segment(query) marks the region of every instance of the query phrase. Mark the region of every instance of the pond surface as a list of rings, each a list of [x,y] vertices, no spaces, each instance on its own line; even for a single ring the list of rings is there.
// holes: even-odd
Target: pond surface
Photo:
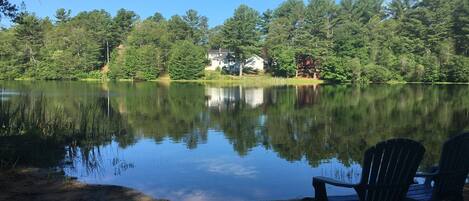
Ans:
[[[410,138],[423,143],[427,149],[426,155],[421,168],[429,167],[438,160],[441,145],[448,137],[469,129],[469,85],[380,85],[360,86],[338,85],[253,87],[245,86],[224,86],[181,83],[164,84],[154,83],[97,83],[75,82],[26,82],[2,81],[0,85],[0,135],[0,158],[3,163],[14,161],[20,165],[63,169],[67,174],[87,183],[119,185],[134,188],[155,197],[176,200],[263,200],[299,198],[314,195],[310,180],[314,176],[326,176],[349,182],[357,182],[361,171],[360,165],[364,150],[383,140],[399,137]],[[330,195],[350,194],[350,190],[330,187],[328,191]]]

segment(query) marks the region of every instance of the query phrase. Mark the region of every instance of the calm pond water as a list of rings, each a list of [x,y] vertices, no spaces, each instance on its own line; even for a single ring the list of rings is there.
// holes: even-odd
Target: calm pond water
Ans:
[[[361,86],[339,85],[255,87],[243,86],[224,86],[181,83],[166,84],[150,83],[27,82],[3,81],[0,85],[1,93],[0,110],[0,158],[3,163],[14,161],[21,165],[63,169],[67,174],[87,183],[120,185],[137,189],[155,197],[176,200],[264,200],[297,198],[314,195],[310,180],[314,176],[326,176],[355,183],[360,175],[360,164],[364,150],[382,140],[399,137],[411,138],[424,144],[428,150],[421,168],[429,167],[438,160],[441,144],[449,137],[469,128],[469,85],[379,85]],[[329,195],[349,194],[351,190],[329,187]]]

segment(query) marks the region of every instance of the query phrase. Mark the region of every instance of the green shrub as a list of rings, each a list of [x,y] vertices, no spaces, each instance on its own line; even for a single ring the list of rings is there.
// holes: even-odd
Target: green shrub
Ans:
[[[172,47],[170,53],[169,60],[169,64],[168,68],[171,79],[176,80],[193,80],[201,78],[204,76],[205,63],[206,59],[205,51],[202,47],[194,45],[192,42],[186,41],[177,41]]]
[[[151,80],[155,79],[159,77],[160,73],[163,69],[163,64],[162,51],[158,47],[151,45],[146,45],[139,47],[133,47],[135,46],[126,47],[124,51],[122,51],[122,55],[118,55],[117,53],[113,54],[118,56],[111,62],[109,75],[111,79],[126,79],[147,80]]]
[[[449,65],[448,76],[448,80],[454,82],[469,82],[469,59],[468,57],[458,56],[454,56],[452,60],[450,67]]]
[[[344,82],[348,80],[350,76],[351,77],[349,72],[342,58],[332,56],[326,58],[323,62],[321,66],[321,79],[323,79],[332,82]]]
[[[208,80],[218,80],[222,78],[221,70],[216,70],[214,71],[205,71],[205,79]]]
[[[344,66],[348,66],[346,67],[350,69],[351,76],[351,80],[354,82],[368,82],[368,81],[363,75],[363,67],[359,58],[353,58],[349,59],[346,59]]]
[[[430,54],[426,54],[421,58],[421,62],[420,62],[424,68],[424,72],[423,74],[422,81],[427,82],[435,82],[440,81],[440,67],[438,63],[438,58],[435,56]]]
[[[95,71],[86,72],[82,72],[78,74],[77,73],[77,78],[82,79],[101,79],[103,78],[103,74],[98,70],[93,70]]]
[[[108,78],[111,79],[117,79],[125,77],[123,70],[123,55],[119,53],[119,50],[116,50],[112,52],[111,57],[112,58],[110,63],[109,66]]]
[[[381,66],[373,64],[369,64],[365,66],[364,71],[364,75],[368,81],[379,83],[382,82],[386,82],[392,79],[392,74],[390,70]]]
[[[273,70],[274,75],[278,76],[287,77],[292,77],[296,75],[296,72],[297,68],[295,54],[294,50],[290,47],[279,47],[273,50],[272,56],[274,61]]]

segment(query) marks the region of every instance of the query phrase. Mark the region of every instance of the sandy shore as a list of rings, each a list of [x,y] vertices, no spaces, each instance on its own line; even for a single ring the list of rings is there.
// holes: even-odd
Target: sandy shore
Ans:
[[[0,170],[0,200],[31,201],[160,201],[135,190],[123,187],[108,185],[90,185],[79,182],[60,173],[41,169],[31,168],[19,168],[21,169],[9,170]]]

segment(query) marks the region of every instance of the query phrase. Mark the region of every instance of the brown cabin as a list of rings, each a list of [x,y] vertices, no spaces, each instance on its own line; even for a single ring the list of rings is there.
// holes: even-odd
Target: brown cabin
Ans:
[[[319,79],[320,77],[320,73],[319,68],[318,68],[320,64],[319,60],[315,60],[312,56],[306,55],[302,55],[297,58],[297,63],[298,67],[297,74],[298,77],[312,78],[316,78]]]

